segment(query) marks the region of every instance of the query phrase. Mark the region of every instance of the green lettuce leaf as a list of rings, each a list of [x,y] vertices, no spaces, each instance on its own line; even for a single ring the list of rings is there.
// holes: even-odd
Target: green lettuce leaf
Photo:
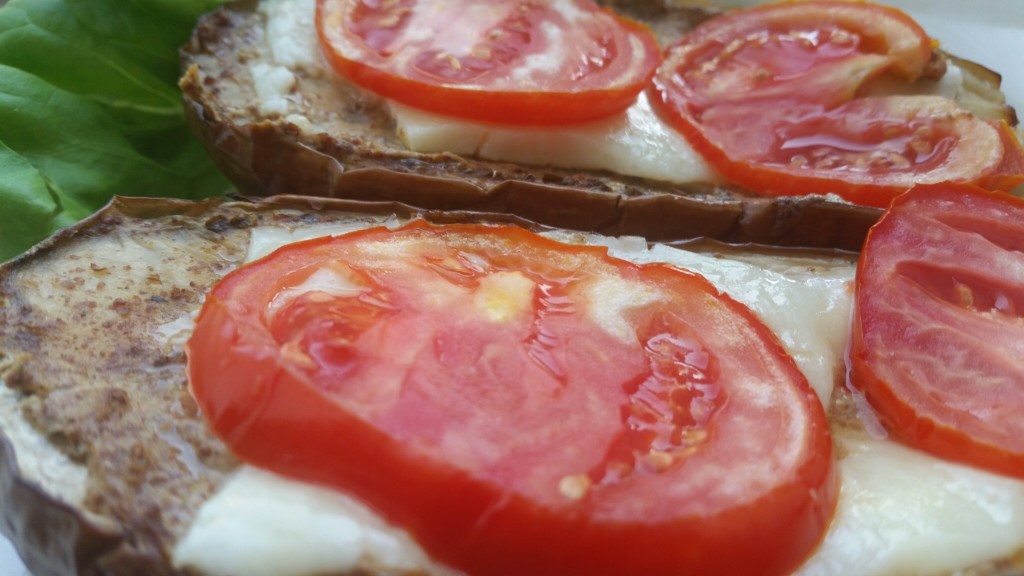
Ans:
[[[73,223],[89,214],[89,210],[64,194],[38,170],[20,155],[0,143],[0,190],[0,197],[4,198],[3,223],[0,228],[0,261],[18,254],[17,247],[32,244],[42,240],[53,230]],[[8,215],[21,215],[17,218]]]
[[[48,235],[98,209],[114,195],[196,198],[220,195],[230,187],[185,124],[181,95],[178,89],[178,48],[187,41],[197,17],[215,6],[220,0],[13,0],[0,9],[0,169],[0,261],[15,256]]]

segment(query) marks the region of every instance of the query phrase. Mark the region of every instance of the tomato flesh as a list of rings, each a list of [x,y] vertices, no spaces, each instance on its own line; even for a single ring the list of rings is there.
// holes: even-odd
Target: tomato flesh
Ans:
[[[318,0],[316,22],[322,48],[335,70],[365,88],[406,105],[459,118],[516,125],[548,125],[574,123],[603,117],[626,109],[645,86],[660,61],[660,50],[648,29],[597,7],[591,0],[561,0],[557,2],[454,2],[435,0],[404,0],[392,2]]]
[[[704,278],[662,265],[638,266],[610,258],[605,249],[561,244],[516,228],[473,225],[431,226],[418,221],[394,231],[378,228],[291,245],[230,274],[208,294],[188,348],[190,388],[214,429],[245,462],[351,493],[409,532],[437,560],[472,574],[789,573],[817,546],[829,522],[838,495],[825,413],[811,388],[770,331],[743,306],[716,291]]]
[[[1005,122],[984,122],[944,97],[934,96],[860,97],[859,92],[880,74],[895,74],[914,81],[924,73],[931,59],[931,42],[920,27],[899,10],[866,3],[820,1],[769,5],[736,12],[708,22],[670,48],[654,80],[655,101],[664,116],[729,180],[766,195],[835,194],[855,203],[884,207],[898,194],[917,184],[958,180],[1006,190],[1024,181],[1024,152]]]
[[[1024,404],[1024,229],[1024,200],[966,185],[943,184],[916,187],[895,201],[891,209],[870,232],[858,266],[855,321],[850,354],[852,384],[863,392],[891,433],[902,441],[942,457],[1024,479],[1024,425],[1018,415]]]

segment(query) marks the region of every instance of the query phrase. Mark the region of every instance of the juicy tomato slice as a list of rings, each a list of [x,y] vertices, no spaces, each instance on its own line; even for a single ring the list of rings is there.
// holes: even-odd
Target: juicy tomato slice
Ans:
[[[926,72],[932,57],[931,41],[917,24],[897,9],[862,2],[822,1],[767,5],[739,11],[708,21],[670,48],[654,80],[655,101],[666,118],[729,180],[766,195],[836,194],[854,203],[884,207],[896,196],[917,183],[970,182],[1007,190],[1024,180],[1024,151],[1005,122],[985,122],[947,99],[936,96],[860,97],[859,92],[881,73],[892,74],[913,82]]]
[[[890,210],[869,233],[858,267],[854,327],[851,346],[851,383],[862,391],[892,434],[907,443],[940,456],[1024,479],[1024,422],[1019,416],[1024,407],[1024,200],[966,185],[942,184],[917,187],[895,200]]]
[[[188,347],[190,388],[214,429],[242,459],[262,467],[350,492],[411,533],[435,559],[471,574],[787,574],[820,542],[838,495],[825,413],[805,379],[773,335],[748,309],[718,292],[704,278],[663,265],[638,266],[610,258],[604,248],[565,245],[516,228],[475,225],[434,226],[419,222],[394,230],[378,228],[290,245],[225,277],[207,297]]]
[[[400,103],[441,114],[475,120],[520,125],[563,124],[597,119],[628,108],[646,84],[660,61],[660,49],[649,29],[596,6],[591,0],[559,0],[554,2],[411,0],[372,2],[365,0],[317,0],[316,27],[325,55],[334,68],[357,84]]]

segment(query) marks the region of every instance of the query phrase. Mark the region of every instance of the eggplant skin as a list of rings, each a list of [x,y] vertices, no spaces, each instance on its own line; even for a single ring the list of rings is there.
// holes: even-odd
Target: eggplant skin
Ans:
[[[55,499],[46,493],[45,489],[27,480],[19,474],[13,446],[0,432],[0,516],[3,533],[14,543],[26,566],[37,576],[60,576],[74,574],[99,574],[97,566],[108,563],[117,555],[122,539],[116,531],[100,527],[88,520],[77,510]],[[141,562],[133,561],[134,565],[150,564],[145,569],[135,572],[118,572],[137,574],[161,574],[160,567],[138,557]]]
[[[426,154],[409,151],[396,136],[393,121],[380,99],[334,75],[300,69],[292,70],[302,93],[292,101],[298,115],[311,121],[314,128],[302,127],[285,117],[261,115],[249,65],[269,54],[263,18],[253,0],[223,6],[200,19],[188,44],[180,51],[183,74],[180,84],[190,125],[223,172],[244,195],[261,196],[288,194],[402,202],[419,208],[513,213],[550,226],[615,235],[639,235],[656,242],[709,238],[726,242],[859,250],[867,230],[878,218],[882,210],[849,204],[827,196],[768,198],[746,194],[742,189],[708,184],[676,185],[603,172],[537,167],[488,161],[452,154]],[[713,13],[707,9],[677,6],[657,0],[618,2],[612,7],[633,18],[651,24],[660,42],[667,43]]]

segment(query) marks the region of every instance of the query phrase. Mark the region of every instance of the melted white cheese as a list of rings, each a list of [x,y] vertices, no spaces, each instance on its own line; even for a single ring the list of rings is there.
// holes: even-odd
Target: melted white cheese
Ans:
[[[624,175],[682,184],[698,182],[721,183],[725,180],[715,171],[678,131],[665,124],[650,105],[646,92],[642,92],[635,103],[623,113],[588,123],[550,127],[520,127],[489,124],[429,113],[392,102],[390,104],[399,136],[411,150],[427,153],[449,152],[497,161],[577,169],[605,170]],[[939,81],[922,81],[910,86],[903,80],[884,78],[875,80],[867,92],[871,95],[916,94],[954,98],[962,91],[963,73],[951,62],[946,75]]]
[[[289,110],[289,96],[296,83],[295,77],[290,70],[282,66],[271,66],[264,63],[255,63],[250,66],[250,71],[259,103],[259,112],[266,116],[278,116],[287,114]]]
[[[425,567],[443,573],[440,568],[433,567],[424,553],[403,531],[389,526],[364,505],[334,490],[297,482],[251,467],[242,467],[201,510],[188,533],[178,544],[174,552],[175,565],[199,567],[206,576],[306,576],[337,573],[352,570],[359,566],[380,565],[390,574]]]
[[[270,48],[270,57],[274,64],[294,70],[300,70],[316,75],[324,71],[322,58],[320,56],[319,42],[315,30],[315,20],[316,0],[262,0],[257,7],[265,19],[265,38]]]
[[[1019,548],[1024,540],[1024,483],[940,460],[892,442],[841,432],[832,439],[847,452],[839,462],[842,487],[836,517],[819,551],[797,572],[801,576],[942,574],[991,559],[1005,557]]]
[[[985,560],[1011,555],[1024,541],[1024,483],[944,461],[867,434],[840,431],[833,437],[841,457],[839,464],[842,485],[836,517],[819,551],[797,572],[802,576],[841,574],[855,576],[894,576],[953,572]],[[176,566],[196,568],[211,576],[242,574],[304,576],[368,566],[382,573],[392,573],[415,567],[436,575],[448,572],[431,562],[405,532],[388,525],[364,506],[341,494],[244,467],[204,507],[173,555]],[[751,307],[780,337],[822,399],[827,399],[841,367],[851,300],[850,285],[854,271],[851,265],[810,266],[806,261],[780,266],[778,260],[747,257],[740,261],[658,246],[649,250],[641,238],[611,239],[594,235],[558,233],[555,238],[607,245],[613,255],[637,262],[666,262],[701,272],[726,293]],[[290,233],[275,229],[254,229],[250,258],[257,258],[285,243],[312,236],[349,232],[354,226],[332,227],[317,226]]]
[[[88,471],[86,467],[72,461],[24,418],[21,408],[22,399],[17,391],[7,386],[5,382],[0,379],[0,422],[3,422],[3,434],[12,445],[17,458],[18,470],[23,477],[42,486],[46,486],[46,492],[55,496],[65,503],[80,509],[85,496],[88,477]]]
[[[365,218],[361,220],[340,224],[330,224],[308,225],[291,230],[282,228],[258,228],[252,233],[244,263],[249,263],[268,255],[277,249],[287,244],[332,235],[336,236],[378,225],[397,227],[401,222],[396,218],[382,218]]]
[[[546,128],[505,126],[458,120],[421,111],[391,102],[391,109],[396,121],[399,136],[410,149],[420,152],[447,152],[515,163],[582,169],[606,170],[621,174],[677,183],[698,182],[717,182],[722,180],[679,133],[662,122],[651,107],[646,95],[642,93],[635,104],[625,112],[608,118],[586,123]]]
[[[887,76],[877,78],[868,85],[864,95],[869,96],[927,95],[940,96],[953,100],[957,100],[962,97],[965,90],[964,85],[964,75],[962,70],[951,61],[947,61],[946,73],[938,80],[924,79],[910,85],[904,80]]]

